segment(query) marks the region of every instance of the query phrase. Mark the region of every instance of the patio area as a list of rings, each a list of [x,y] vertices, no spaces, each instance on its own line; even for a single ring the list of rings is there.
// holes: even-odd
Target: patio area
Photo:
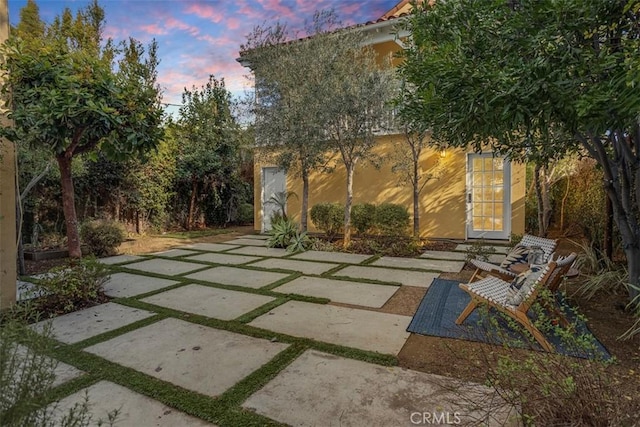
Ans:
[[[122,255],[101,260],[113,270],[105,289],[112,300],[107,303],[53,319],[53,335],[61,344],[55,356],[62,362],[60,376],[66,395],[59,407],[60,411],[89,395],[95,417],[105,419],[108,412],[118,408],[117,425],[339,425],[415,425],[415,418],[424,414],[456,414],[464,423],[488,417],[490,426],[513,422],[514,411],[482,404],[493,398],[492,391],[481,385],[392,366],[411,334],[406,331],[416,308],[397,309],[405,295],[423,295],[436,276],[458,274],[465,264],[460,252],[443,252],[412,259],[311,251],[295,255],[265,247],[264,236],[248,235],[223,243],[197,243],[147,255]]]

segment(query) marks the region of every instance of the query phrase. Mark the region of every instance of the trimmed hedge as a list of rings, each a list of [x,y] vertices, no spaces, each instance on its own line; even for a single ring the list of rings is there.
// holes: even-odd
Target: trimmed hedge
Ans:
[[[327,236],[332,237],[342,230],[344,223],[344,206],[339,203],[321,203],[313,206],[310,213],[311,219],[316,228],[324,232]]]

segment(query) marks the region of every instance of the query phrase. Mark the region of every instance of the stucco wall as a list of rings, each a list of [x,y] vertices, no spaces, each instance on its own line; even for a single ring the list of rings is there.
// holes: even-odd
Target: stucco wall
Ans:
[[[432,170],[435,164],[441,161],[439,178],[430,180],[421,192],[421,204],[420,231],[422,237],[462,239],[466,238],[466,164],[467,152],[460,150],[447,150],[444,159],[439,150],[428,149],[423,153],[420,163],[424,171]],[[374,152],[382,161],[380,168],[374,167],[370,162],[364,161],[357,165],[354,177],[354,196],[353,203],[378,203],[390,202],[404,205],[412,214],[412,190],[410,185],[400,185],[399,175],[392,172],[391,154],[395,144],[401,143],[401,135],[380,137]],[[310,181],[309,208],[318,203],[327,202],[344,202],[346,198],[345,171],[336,154],[335,170],[331,174],[316,172],[312,173]],[[514,163],[511,168],[512,233],[522,234],[524,230],[524,219],[525,169],[523,165]],[[254,169],[255,197],[255,229],[260,230],[262,221],[260,201],[262,185],[261,178],[261,167],[273,166],[266,158],[257,156]],[[302,181],[292,173],[287,173],[287,190],[295,192],[299,198],[290,198],[286,211],[299,221],[302,191]],[[309,231],[317,231],[310,220]]]

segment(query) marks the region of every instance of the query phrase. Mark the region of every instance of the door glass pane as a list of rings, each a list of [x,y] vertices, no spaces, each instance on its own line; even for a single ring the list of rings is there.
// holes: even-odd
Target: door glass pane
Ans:
[[[470,206],[471,212],[471,219],[473,231],[484,232],[495,231],[500,232],[504,231],[504,218],[505,210],[503,205],[505,200],[504,187],[504,172],[505,164],[504,159],[484,155],[472,158],[471,165],[473,169],[470,172],[471,186],[470,190],[472,198],[472,202]]]
[[[483,161],[485,171],[493,171],[493,160],[495,160],[491,157],[484,157],[484,163]]]
[[[474,215],[473,220],[473,228],[477,230],[482,230],[483,228],[483,221],[482,223],[483,218],[481,217],[475,217]]]

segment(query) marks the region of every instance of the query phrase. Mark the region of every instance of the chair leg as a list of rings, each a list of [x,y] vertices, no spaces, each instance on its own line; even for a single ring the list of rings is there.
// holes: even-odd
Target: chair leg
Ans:
[[[472,283],[479,274],[480,270],[478,267],[474,272],[470,279],[469,279],[468,283]]]
[[[470,302],[459,316],[455,322],[458,325],[462,324],[466,319],[475,309],[478,305],[478,303],[473,297]]]
[[[551,353],[555,352],[554,348],[551,345],[537,328],[533,324],[527,316],[526,313],[516,312],[513,317],[520,322],[533,336],[536,340],[546,351]]]

